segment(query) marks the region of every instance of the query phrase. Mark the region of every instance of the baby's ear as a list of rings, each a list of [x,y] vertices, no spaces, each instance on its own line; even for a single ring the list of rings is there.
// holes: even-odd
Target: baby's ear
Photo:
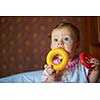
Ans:
[[[81,46],[80,48],[80,43],[77,43],[76,46],[76,53],[78,53],[82,50],[80,50]]]
[[[76,49],[80,48],[80,43],[78,43],[80,42],[76,43]]]

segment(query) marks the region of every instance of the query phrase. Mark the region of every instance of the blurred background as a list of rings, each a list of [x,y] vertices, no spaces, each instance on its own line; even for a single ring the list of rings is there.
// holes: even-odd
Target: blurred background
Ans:
[[[100,60],[100,17],[98,16],[93,16],[95,17],[89,16],[65,16],[5,16],[0,16],[0,77],[3,77],[19,73],[33,71],[39,70],[43,69],[43,65],[45,64],[45,59],[47,54],[50,49],[50,40],[48,37],[53,27],[60,22],[69,22],[75,25],[79,28],[81,37],[81,46],[82,50],[86,52],[90,52],[92,54]]]

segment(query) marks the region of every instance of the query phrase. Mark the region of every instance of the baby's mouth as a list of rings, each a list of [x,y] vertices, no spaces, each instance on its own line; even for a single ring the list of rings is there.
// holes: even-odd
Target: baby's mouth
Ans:
[[[58,48],[61,48],[65,50],[64,46],[61,45],[60,44]]]

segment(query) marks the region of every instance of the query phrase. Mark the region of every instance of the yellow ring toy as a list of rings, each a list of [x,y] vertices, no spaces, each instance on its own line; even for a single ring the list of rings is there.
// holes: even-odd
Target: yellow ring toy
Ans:
[[[54,69],[55,70],[59,71],[64,69],[68,63],[69,58],[68,54],[64,49],[60,48],[55,48],[57,49],[49,50],[51,51],[47,54],[46,61],[48,65],[52,65]],[[58,55],[62,56],[62,60],[59,64],[55,64],[53,61],[53,58],[57,55]]]

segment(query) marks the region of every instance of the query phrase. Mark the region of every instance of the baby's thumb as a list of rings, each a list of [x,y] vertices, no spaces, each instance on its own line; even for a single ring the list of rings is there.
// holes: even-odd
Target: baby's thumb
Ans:
[[[46,64],[45,63],[44,68],[47,68],[48,65]]]
[[[56,71],[56,74],[60,73],[58,72],[60,71]]]

